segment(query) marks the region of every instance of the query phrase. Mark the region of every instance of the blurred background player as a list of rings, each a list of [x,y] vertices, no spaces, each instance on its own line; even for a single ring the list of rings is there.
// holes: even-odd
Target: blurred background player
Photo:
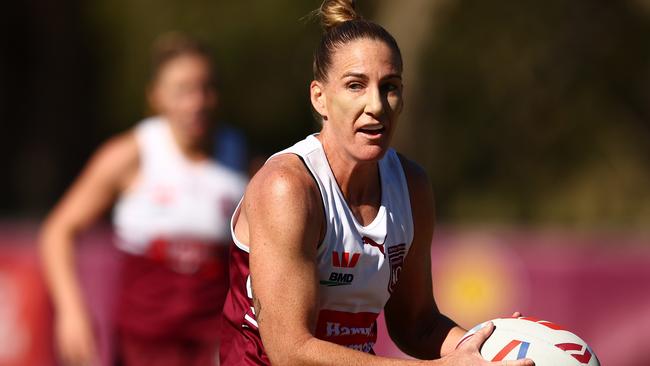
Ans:
[[[224,309],[221,357],[222,365],[422,365],[421,361],[392,359],[374,356],[373,347],[377,338],[376,318],[383,309],[391,338],[409,355],[422,359],[441,359],[430,363],[438,365],[506,365],[485,361],[477,351],[492,330],[491,326],[484,328],[466,343],[455,347],[465,330],[438,311],[432,292],[430,258],[434,213],[431,184],[421,168],[389,147],[403,106],[402,57],[395,40],[383,27],[358,17],[352,0],[326,0],[319,9],[325,31],[314,55],[314,79],[310,86],[311,104],[322,119],[322,130],[271,157],[255,176],[233,218],[233,249],[231,253],[231,287]],[[509,366],[533,365],[531,360],[510,361]]]
[[[202,45],[184,35],[172,33],[160,37],[153,46],[152,73],[147,96],[151,109],[157,114],[138,123],[133,129],[112,138],[97,151],[84,170],[45,221],[41,235],[41,249],[45,273],[55,306],[55,343],[64,364],[83,365],[97,362],[97,348],[88,309],[83,299],[75,269],[74,245],[76,236],[114,205],[113,219],[116,235],[116,244],[123,254],[122,285],[119,291],[117,320],[119,356],[126,365],[210,365],[215,363],[222,304],[228,287],[227,260],[229,237],[228,220],[245,187],[245,177],[214,160],[213,114],[219,102],[211,56]]]

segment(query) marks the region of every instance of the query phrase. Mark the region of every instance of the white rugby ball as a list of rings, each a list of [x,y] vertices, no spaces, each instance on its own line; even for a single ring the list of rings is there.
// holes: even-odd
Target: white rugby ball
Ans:
[[[515,360],[527,358],[533,360],[536,366],[601,366],[594,352],[583,340],[573,333],[557,325],[550,322],[529,317],[519,317],[517,318],[500,318],[491,320],[495,326],[494,331],[481,347],[480,352],[483,357],[489,361]],[[459,342],[457,347],[473,336],[476,332],[489,323],[485,322],[474,327],[463,336]]]

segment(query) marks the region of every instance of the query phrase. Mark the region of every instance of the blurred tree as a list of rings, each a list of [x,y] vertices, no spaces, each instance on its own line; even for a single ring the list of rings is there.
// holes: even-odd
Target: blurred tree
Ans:
[[[644,228],[650,223],[650,164],[650,153],[647,105],[648,76],[648,21],[623,2],[595,1],[551,1],[536,3],[507,0],[489,2],[459,1],[440,27],[439,35],[428,46],[421,69],[416,114],[419,121],[432,124],[434,133],[420,136],[417,156],[431,155],[430,171],[437,187],[442,216],[448,220],[535,223],[575,226],[611,225]]]
[[[438,25],[453,4],[450,0],[405,0],[398,2],[389,0],[379,1],[379,8],[377,12],[376,21],[381,24],[397,39],[403,59],[404,65],[403,83],[405,87],[405,107],[400,119],[400,125],[395,134],[393,142],[397,149],[408,155],[417,156],[417,160],[422,164],[428,165],[432,163],[430,154],[420,155],[413,142],[417,142],[422,133],[431,133],[430,124],[423,121],[413,113],[414,108],[421,99],[417,95],[413,95],[412,91],[418,90],[420,81],[419,71],[426,60],[422,57],[427,45],[434,41]]]
[[[87,12],[104,41],[100,50],[106,71],[102,76],[107,92],[105,109],[112,112],[107,118],[107,125],[125,127],[129,126],[143,114],[144,103],[143,94],[147,74],[149,45],[158,34],[171,30],[181,31],[197,36],[205,41],[213,48],[220,73],[222,96],[221,118],[246,129],[256,145],[265,145],[265,149],[279,148],[311,128],[312,124],[306,90],[310,72],[311,47],[317,36],[317,27],[302,24],[299,19],[310,11],[314,4],[284,0],[271,2],[257,0],[244,3],[221,1],[190,0],[186,1],[163,0],[159,1],[96,1],[88,5]],[[310,40],[305,34],[314,36]]]
[[[428,169],[436,189],[440,220],[448,222],[485,222],[596,227],[650,228],[650,77],[650,8],[648,0],[587,0],[534,2],[511,0],[485,2],[474,0],[358,1],[362,14],[386,26],[400,42],[405,61],[406,108],[394,144]],[[150,44],[158,34],[171,30],[184,31],[206,41],[214,50],[221,77],[221,119],[246,131],[255,150],[272,153],[318,128],[311,115],[307,86],[311,78],[311,55],[320,35],[320,27],[300,20],[321,2],[286,0],[270,1],[146,0],[97,0],[90,2],[64,0],[58,3],[28,2],[11,3],[4,24],[15,34],[6,41],[2,69],[2,118],[9,127],[0,137],[3,163],[9,176],[0,182],[0,204],[4,215],[41,213],[61,193],[101,139],[130,127],[146,114],[144,96],[147,79]]]

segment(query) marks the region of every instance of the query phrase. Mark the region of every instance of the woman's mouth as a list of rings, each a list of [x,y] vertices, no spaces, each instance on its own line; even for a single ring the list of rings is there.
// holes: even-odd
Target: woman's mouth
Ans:
[[[376,124],[378,125],[373,125],[365,126],[359,129],[357,131],[366,135],[371,136],[373,137],[382,135],[386,128],[382,125]]]

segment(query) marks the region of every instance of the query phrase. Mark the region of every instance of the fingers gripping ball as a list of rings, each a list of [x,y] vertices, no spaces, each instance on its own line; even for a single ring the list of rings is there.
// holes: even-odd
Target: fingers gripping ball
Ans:
[[[583,340],[573,333],[557,325],[550,322],[529,317],[517,317],[515,318],[501,318],[492,320],[495,329],[481,347],[480,353],[486,360],[495,361],[517,360],[527,358],[532,359],[536,366],[601,366],[594,352]],[[457,348],[474,336],[476,332],[490,323],[486,322],[476,326],[463,336],[459,342]]]

